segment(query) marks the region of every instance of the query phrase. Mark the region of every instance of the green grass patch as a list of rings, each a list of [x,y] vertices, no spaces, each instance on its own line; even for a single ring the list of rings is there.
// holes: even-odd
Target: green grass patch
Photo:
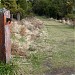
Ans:
[[[52,47],[53,45],[52,54],[52,59],[50,60],[52,64],[53,68],[57,68],[61,67],[59,68],[64,67],[74,67],[75,65],[74,61],[75,63],[75,61],[74,57],[75,59],[75,46],[74,48],[75,44],[75,38],[74,33],[75,35],[75,30],[69,26],[62,24],[64,25],[60,25],[60,24],[59,22],[59,26],[57,22],[55,23],[53,20],[54,25],[52,25],[51,26],[50,21],[49,22],[45,24],[45,26],[47,29],[49,35],[49,39],[47,40],[47,44],[48,42]]]
[[[13,63],[10,64],[0,63],[0,75],[13,75],[17,75],[17,72],[16,71],[18,70],[18,66],[13,64]],[[15,74],[15,73],[16,73],[16,74]]]

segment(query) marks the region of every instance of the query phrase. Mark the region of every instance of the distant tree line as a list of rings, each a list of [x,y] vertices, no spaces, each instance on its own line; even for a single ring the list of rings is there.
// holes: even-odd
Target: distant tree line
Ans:
[[[18,13],[22,14],[21,15],[21,17],[25,17],[27,15],[31,14],[32,12],[38,15],[43,16],[51,17],[56,18],[58,19],[66,16],[70,14],[74,14],[75,12],[75,0],[1,0],[2,6],[10,10],[12,14],[16,15]]]
[[[30,1],[22,0],[1,0],[2,7],[4,7],[9,10],[11,11],[11,15],[12,13],[15,18],[18,13],[22,16],[20,17],[23,18],[31,12],[28,12],[32,10],[32,5]]]
[[[69,14],[73,14],[74,12],[73,8],[75,8],[75,0],[33,0],[33,10],[36,14],[41,15],[46,15],[48,17],[59,18],[57,19],[64,17]]]

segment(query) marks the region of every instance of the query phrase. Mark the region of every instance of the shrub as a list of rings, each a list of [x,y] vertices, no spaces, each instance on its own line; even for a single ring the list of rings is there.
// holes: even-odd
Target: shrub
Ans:
[[[75,19],[75,14],[68,14],[64,17],[71,19]]]
[[[7,64],[0,62],[0,75],[15,75],[16,70],[18,70],[18,66],[13,64]]]

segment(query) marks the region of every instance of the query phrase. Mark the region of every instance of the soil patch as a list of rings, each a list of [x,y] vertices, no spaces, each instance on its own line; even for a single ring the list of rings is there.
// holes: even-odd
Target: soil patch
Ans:
[[[60,68],[58,69],[53,69],[52,73],[50,70],[49,70],[45,72],[45,75],[75,75],[75,68]]]

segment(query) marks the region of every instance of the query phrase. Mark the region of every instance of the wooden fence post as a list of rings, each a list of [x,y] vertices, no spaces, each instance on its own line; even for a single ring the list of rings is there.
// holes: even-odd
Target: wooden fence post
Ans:
[[[10,60],[11,55],[10,57],[11,54],[9,50],[10,49],[7,45],[9,41],[8,39],[5,38],[10,34],[6,34],[5,36],[6,31],[5,29],[6,19],[7,18],[11,17],[10,16],[9,12],[5,11],[3,13],[3,8],[0,12],[0,61],[3,62],[8,63]],[[5,15],[5,13],[6,13],[6,14]],[[10,38],[9,37],[9,39],[10,39]],[[5,43],[5,41],[6,41],[6,42]]]
[[[6,53],[5,48],[5,35],[4,31],[5,33],[4,28],[4,17],[3,13],[0,13],[0,61],[2,62],[6,62],[6,55],[5,51]]]

